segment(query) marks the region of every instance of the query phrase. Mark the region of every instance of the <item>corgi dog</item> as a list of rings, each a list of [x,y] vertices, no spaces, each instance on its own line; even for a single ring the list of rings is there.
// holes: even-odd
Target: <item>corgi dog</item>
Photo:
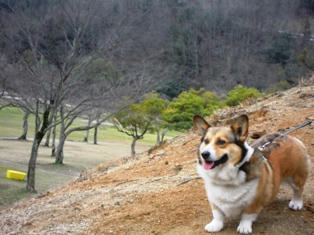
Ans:
[[[250,146],[246,141],[248,134],[249,121],[247,115],[243,115],[230,122],[229,126],[211,127],[201,116],[195,116],[193,120],[194,130],[198,131],[202,136],[201,142],[198,151],[198,159],[197,168],[199,175],[203,178],[207,195],[212,212],[213,218],[211,222],[204,227],[207,232],[217,232],[223,229],[225,217],[237,216],[241,215],[241,219],[237,229],[238,233],[247,234],[252,233],[252,224],[257,218],[263,207],[271,203],[278,192],[280,184],[283,180],[287,181],[292,187],[294,194],[288,206],[294,210],[300,210],[303,206],[302,196],[304,184],[309,173],[309,167],[310,161],[304,145],[301,141],[296,138],[287,135],[273,134],[268,134],[263,136]],[[270,139],[272,143],[266,146],[262,151],[257,148],[266,144]]]

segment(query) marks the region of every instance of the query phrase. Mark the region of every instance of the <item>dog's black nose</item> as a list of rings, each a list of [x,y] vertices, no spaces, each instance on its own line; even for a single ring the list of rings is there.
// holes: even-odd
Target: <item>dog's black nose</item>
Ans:
[[[209,151],[205,151],[201,154],[204,160],[209,160],[210,156],[210,152]]]

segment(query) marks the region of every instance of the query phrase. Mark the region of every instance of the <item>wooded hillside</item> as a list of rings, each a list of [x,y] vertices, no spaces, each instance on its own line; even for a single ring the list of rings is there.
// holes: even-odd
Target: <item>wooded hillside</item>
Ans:
[[[75,56],[90,56],[95,48],[98,52],[98,56],[106,63],[107,76],[118,76],[134,74],[154,77],[157,82],[154,89],[170,97],[176,97],[183,89],[203,87],[208,90],[222,94],[238,84],[264,89],[276,83],[283,87],[295,84],[297,78],[304,76],[313,68],[314,26],[314,0],[282,0],[278,1],[262,0],[241,1],[225,0],[197,0],[193,1],[183,0],[81,0],[79,5],[73,1],[62,1],[56,0],[44,1],[34,0],[16,1],[0,0],[0,51],[8,64],[13,64],[28,56],[32,47],[37,46],[40,52],[51,65],[63,66],[66,59],[65,41],[72,42],[76,33],[76,26],[81,25],[83,34],[79,41],[79,51]],[[27,31],[40,38],[37,45],[32,45],[27,37]],[[64,12],[64,2],[68,3],[72,11],[81,13],[73,14],[68,9]],[[84,30],[84,19],[87,24],[92,23],[92,27]],[[91,18],[88,14],[90,9],[97,9]],[[81,8],[85,11],[74,11]],[[31,16],[31,22],[27,16]]]

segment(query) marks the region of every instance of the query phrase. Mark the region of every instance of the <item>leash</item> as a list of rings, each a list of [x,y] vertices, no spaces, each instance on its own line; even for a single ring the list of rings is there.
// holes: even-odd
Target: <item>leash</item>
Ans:
[[[258,148],[259,151],[263,151],[265,147],[266,147],[270,144],[276,139],[287,135],[290,133],[295,131],[306,126],[311,125],[311,123],[314,121],[311,119],[307,121],[286,131],[287,132],[282,133],[279,135],[274,137],[274,138],[260,146]]]

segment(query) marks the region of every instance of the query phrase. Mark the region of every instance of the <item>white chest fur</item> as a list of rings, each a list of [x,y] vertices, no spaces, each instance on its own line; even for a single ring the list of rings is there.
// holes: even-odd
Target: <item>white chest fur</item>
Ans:
[[[245,182],[245,173],[239,170],[235,167],[230,165],[225,166],[221,169],[205,170],[202,166],[198,165],[198,172],[204,180],[206,190],[209,201],[217,207],[228,217],[232,216],[236,216],[240,214],[245,206],[252,202],[253,198],[255,197],[256,191],[258,184],[258,179],[250,180],[252,181]]]

